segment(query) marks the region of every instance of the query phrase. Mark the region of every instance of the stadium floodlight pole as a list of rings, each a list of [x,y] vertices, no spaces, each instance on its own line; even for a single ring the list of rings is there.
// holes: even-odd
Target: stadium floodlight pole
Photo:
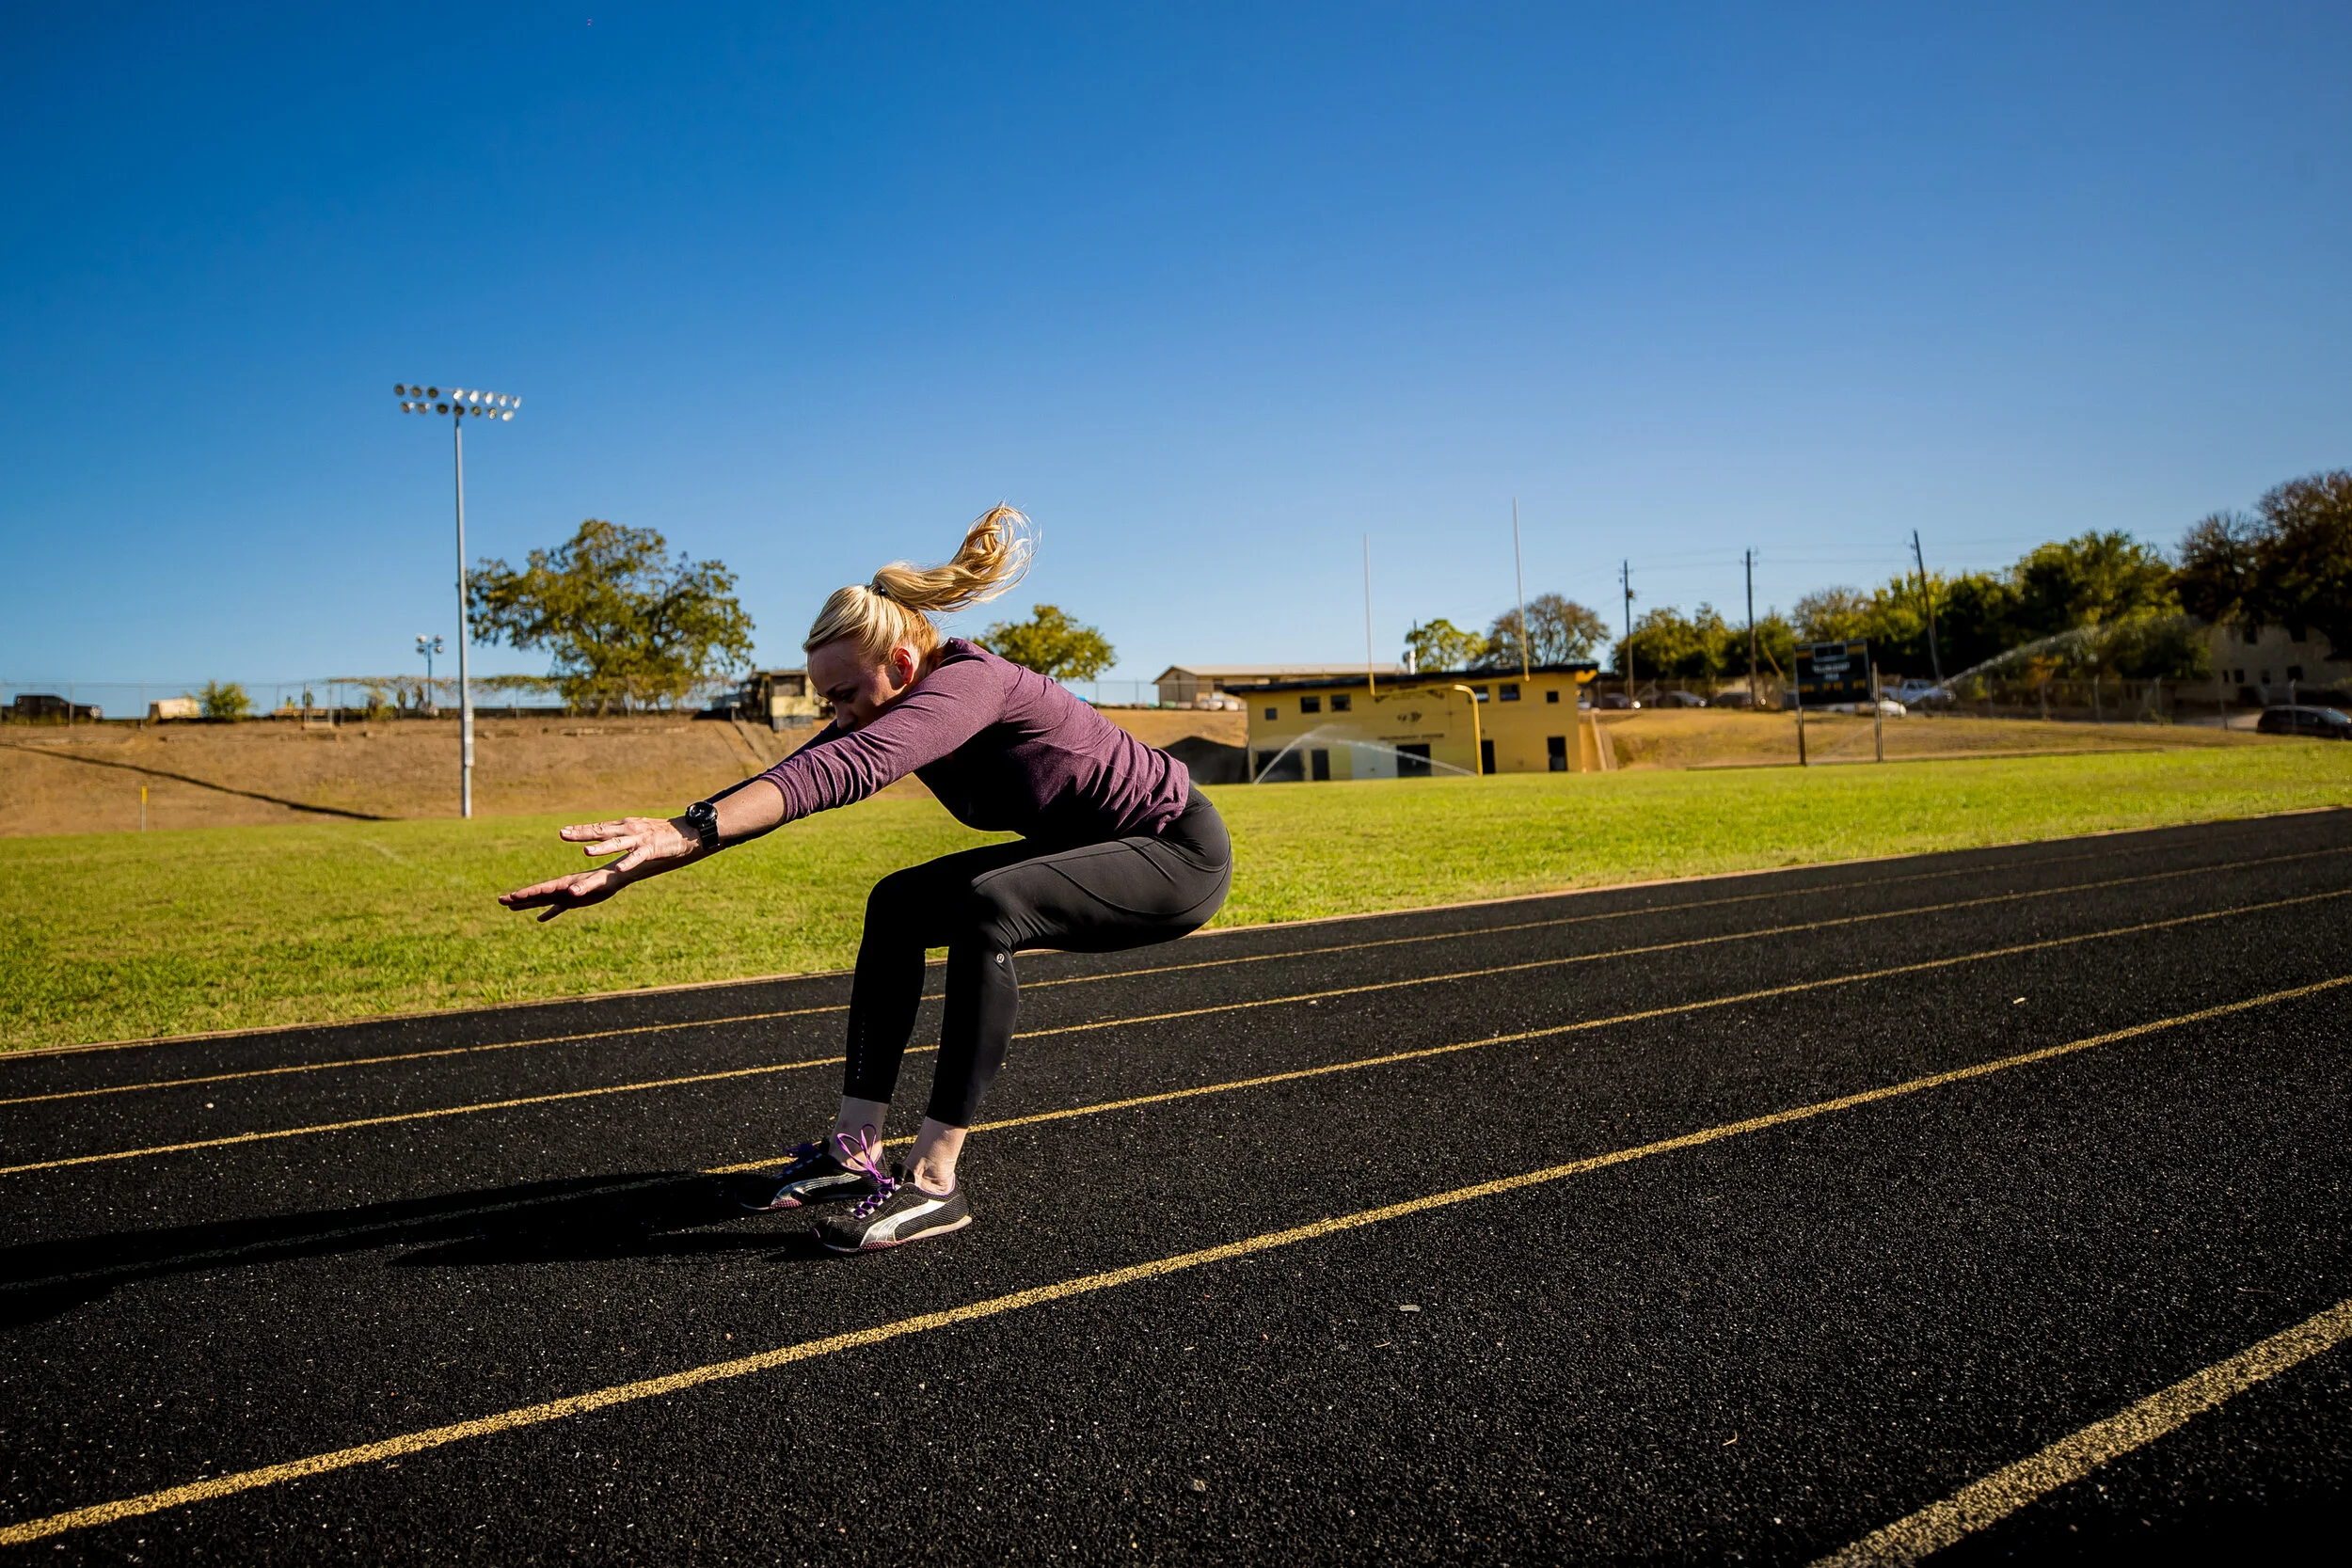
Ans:
[[[429,717],[437,717],[437,704],[434,691],[433,658],[443,650],[443,640],[437,635],[418,634],[415,640],[417,650],[427,665],[427,681],[422,695],[422,704]]]
[[[479,389],[452,388],[445,395],[439,388],[395,384],[402,412],[453,417],[454,450],[458,620],[458,682],[460,689],[460,816],[472,816],[471,775],[474,762],[474,731],[468,653],[469,635],[468,606],[463,473],[463,433],[468,417],[511,422],[519,407],[521,397]]]
[[[1364,591],[1367,658],[1368,695],[1376,699],[1376,671],[1375,665],[1375,656],[1369,546],[1369,535],[1367,531],[1362,537]]]
[[[1518,594],[1518,637],[1524,683],[1531,676],[1529,649],[1530,632],[1526,616],[1523,573],[1523,561],[1521,552],[1518,504],[1515,496],[1512,500],[1515,562],[1515,578]]]
[[[1483,731],[1478,708],[1479,699],[1476,689],[1467,684],[1454,683],[1451,689],[1464,693],[1470,702],[1473,729],[1473,776],[1483,776],[1486,773],[1483,738]]]

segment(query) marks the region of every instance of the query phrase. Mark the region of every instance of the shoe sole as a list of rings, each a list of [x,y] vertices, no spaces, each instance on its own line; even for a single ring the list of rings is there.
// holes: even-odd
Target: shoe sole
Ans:
[[[819,1234],[818,1240],[830,1250],[845,1254],[886,1250],[959,1231],[973,1223],[974,1215],[968,1213],[950,1223],[926,1228],[907,1237],[884,1242],[846,1245],[837,1244]]]

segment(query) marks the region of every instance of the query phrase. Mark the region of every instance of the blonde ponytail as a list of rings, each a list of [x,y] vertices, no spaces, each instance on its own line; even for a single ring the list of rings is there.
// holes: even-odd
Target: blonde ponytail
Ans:
[[[1019,581],[1028,569],[1034,549],[1034,537],[1026,515],[1008,505],[995,506],[974,522],[955,556],[946,564],[925,569],[901,561],[880,568],[869,584],[840,588],[829,597],[803,643],[804,652],[848,638],[866,660],[878,662],[901,642],[928,655],[941,641],[931,614],[949,612],[996,597]]]

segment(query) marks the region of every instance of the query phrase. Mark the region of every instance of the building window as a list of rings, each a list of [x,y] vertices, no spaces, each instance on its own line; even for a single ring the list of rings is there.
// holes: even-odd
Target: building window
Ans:
[[[1472,688],[1474,701],[1485,702],[1489,700],[1489,689],[1485,685],[1480,685]]]
[[[1560,701],[1560,691],[1556,687],[1546,690],[1545,696],[1548,704],[1557,705]]]
[[[1276,707],[1270,706],[1264,709],[1264,717],[1266,721],[1277,721],[1279,717],[1279,711]]]
[[[2303,666],[2293,666],[2287,670],[2287,678],[2290,682],[2298,683],[2304,679]]]
[[[1322,705],[1320,696],[1304,696],[1299,701],[1299,710],[1302,715],[1320,713]]]
[[[1500,687],[1500,700],[1505,702],[1517,702],[1520,700],[1520,690],[1518,683],[1502,683]]]
[[[1351,711],[1352,706],[1352,695],[1347,693],[1334,693],[1330,699],[1330,710],[1335,713]]]
[[[2302,628],[2291,628],[2289,630],[2289,640],[2293,642],[2300,643],[2306,641],[2306,630]]]

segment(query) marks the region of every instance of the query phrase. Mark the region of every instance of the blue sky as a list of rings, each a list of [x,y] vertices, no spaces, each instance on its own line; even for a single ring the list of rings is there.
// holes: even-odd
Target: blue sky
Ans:
[[[2352,16],[2344,7],[1898,8],[605,6],[542,8],[18,7],[0,60],[1,541],[8,565],[0,679],[279,678],[412,668],[415,632],[454,632],[447,431],[394,413],[393,383],[412,378],[524,393],[525,416],[469,441],[469,516],[475,551],[516,559],[595,515],[645,527],[737,569],[767,661],[787,662],[822,595],[893,556],[935,559],[1000,498],[1034,513],[1045,548],[1007,614],[1049,600],[1104,626],[1130,677],[1171,662],[1361,657],[1360,535],[1371,533],[1379,653],[1429,615],[1482,624],[1512,596],[1510,501],[1521,502],[1528,592],[1559,590],[1614,614],[1621,557],[1647,603],[1739,605],[1740,550],[1758,551],[1758,605],[1898,570],[1915,527],[1939,568],[2001,564],[2042,538],[2118,527],[2169,544],[2190,521],[2296,474],[2352,462],[2352,103],[2340,88]],[[478,669],[539,671],[543,657],[497,649]]]

